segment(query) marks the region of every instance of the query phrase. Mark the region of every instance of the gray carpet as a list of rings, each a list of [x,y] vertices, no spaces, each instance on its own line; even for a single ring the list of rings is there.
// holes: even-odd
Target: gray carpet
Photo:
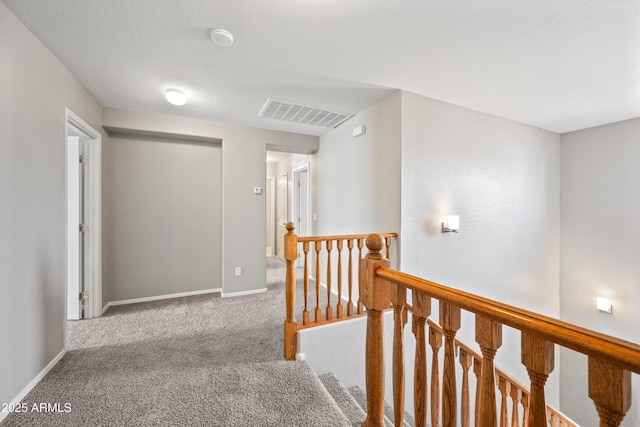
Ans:
[[[366,392],[358,386],[352,386],[348,387],[348,391],[355,401],[360,405],[362,409],[366,412],[367,405],[366,398]],[[394,427],[394,410],[392,406],[387,402],[385,402],[384,417],[384,421],[385,427]],[[405,411],[403,423],[403,427],[410,427],[415,426],[415,422],[413,418],[410,414]]]
[[[364,411],[342,383],[333,373],[329,372],[319,376],[320,379],[325,387],[347,418],[353,427],[360,427],[366,417],[366,413]]]
[[[59,413],[33,412],[9,414],[1,426],[143,426],[147,425],[240,426],[306,426],[351,425],[305,362],[282,362],[284,308],[283,263],[268,259],[267,292],[224,300],[213,294],[111,307],[102,318],[69,323],[69,352],[24,399],[30,409],[34,403],[69,404],[72,411]]]

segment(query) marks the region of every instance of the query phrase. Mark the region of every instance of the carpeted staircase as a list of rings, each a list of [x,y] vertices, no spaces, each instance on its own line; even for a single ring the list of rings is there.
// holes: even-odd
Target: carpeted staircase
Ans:
[[[364,390],[357,386],[345,387],[339,379],[334,374],[329,372],[319,376],[322,383],[337,404],[337,405],[353,427],[360,427],[366,416],[366,394]],[[394,418],[392,406],[385,402],[385,417],[384,421],[386,427],[394,427],[393,418]],[[410,414],[405,411],[403,427],[412,427],[416,424]]]

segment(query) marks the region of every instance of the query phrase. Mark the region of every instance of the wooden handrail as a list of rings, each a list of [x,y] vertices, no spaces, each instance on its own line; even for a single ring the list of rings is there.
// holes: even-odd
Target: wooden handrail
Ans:
[[[403,310],[411,311],[413,315],[413,330],[416,335],[416,356],[414,372],[419,373],[414,382],[416,426],[426,424],[425,404],[427,381],[424,350],[426,346],[424,326],[432,298],[438,299],[440,306],[438,328],[434,328],[429,320],[429,341],[434,350],[432,360],[437,363],[438,352],[444,336],[444,355],[441,394],[432,397],[432,425],[456,426],[459,410],[463,427],[471,424],[469,377],[472,365],[476,380],[476,400],[475,425],[483,427],[495,427],[500,419],[500,425],[508,425],[508,399],[512,401],[511,426],[519,425],[518,405],[523,406],[523,424],[532,427],[544,426],[551,422],[555,425],[576,425],[556,411],[550,410],[545,398],[545,384],[554,367],[555,343],[589,356],[589,396],[595,404],[602,426],[618,427],[631,406],[631,372],[640,373],[640,345],[599,333],[545,316],[495,301],[391,269],[382,252],[386,242],[381,235],[369,235],[366,240],[369,253],[361,261],[360,285],[368,317],[366,355],[367,400],[369,407],[379,408],[384,402],[384,353],[382,349],[384,322],[380,314],[385,307],[394,306],[394,353],[402,354],[402,334]],[[493,359],[502,344],[502,330],[504,324],[521,331],[521,362],[526,367],[531,383],[528,391],[499,373],[497,382]],[[461,328],[460,313],[462,309],[475,314],[476,336],[482,355],[458,346],[457,331]],[[404,360],[394,356],[394,401],[402,405],[404,401],[402,381],[397,381],[395,376],[400,375],[404,380]],[[462,403],[458,406],[455,348],[460,348],[460,363],[462,371]],[[377,409],[368,414],[363,426],[383,426],[383,417]],[[439,390],[440,378],[437,373],[432,379],[432,390]],[[500,418],[497,413],[496,385],[500,393]],[[413,291],[413,304],[406,303],[406,291]],[[405,408],[395,406],[396,419],[403,419],[397,414]],[[438,407],[438,396],[441,404],[441,413]]]
[[[627,370],[640,374],[640,345],[603,334],[546,316],[495,301],[424,279],[385,267],[381,267],[376,270],[376,276],[412,290],[424,292],[439,300],[448,302],[468,311],[486,316],[504,324],[520,330],[528,331],[542,338],[586,355],[596,357],[617,365]]]
[[[338,235],[316,236],[306,236],[302,237],[297,235],[297,242],[311,242],[324,241],[347,240],[351,240],[366,239],[369,234],[352,234],[348,235]],[[397,237],[397,233],[390,232],[388,233],[379,233],[382,237],[387,238],[393,238]]]

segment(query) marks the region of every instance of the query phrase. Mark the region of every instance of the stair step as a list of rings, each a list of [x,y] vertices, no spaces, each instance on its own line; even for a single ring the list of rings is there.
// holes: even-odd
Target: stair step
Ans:
[[[321,381],[329,393],[334,399],[353,427],[360,427],[366,416],[365,412],[343,384],[333,373],[329,372],[319,376]]]
[[[366,402],[366,394],[364,390],[358,386],[353,386],[348,388],[349,392],[362,408],[366,412],[367,405]],[[386,427],[394,427],[393,418],[394,420],[394,411],[392,406],[387,402],[385,402],[384,419],[384,423]],[[413,427],[415,424],[414,420],[409,413],[405,411],[403,425],[403,427]]]
[[[342,383],[333,373],[329,372],[319,376],[320,380],[328,392],[333,398],[348,420],[352,427],[360,427],[366,416],[366,392],[357,386],[346,388]],[[384,423],[385,427],[394,427],[393,419],[394,415],[393,407],[387,402],[385,402],[385,414]],[[403,427],[413,427],[415,424],[413,417],[405,411],[404,418]]]

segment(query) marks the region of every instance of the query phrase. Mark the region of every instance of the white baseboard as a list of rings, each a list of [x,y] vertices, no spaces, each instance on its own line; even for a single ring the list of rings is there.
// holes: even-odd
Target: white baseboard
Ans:
[[[42,379],[61,359],[66,353],[64,349],[33,379],[33,380],[27,384],[19,394],[10,402],[9,406],[14,406],[20,403],[24,398]],[[4,412],[0,410],[0,422],[9,415],[9,412]]]
[[[248,295],[260,293],[268,291],[267,290],[266,286],[265,288],[254,290],[245,291],[228,293],[221,292],[221,297],[224,298],[234,297]]]
[[[221,288],[213,288],[215,289],[210,289],[195,291],[191,291],[187,292],[170,294],[148,297],[108,302],[106,306],[102,309],[102,315],[110,307],[112,306],[129,304],[152,301],[175,298],[198,295],[204,294],[221,292]]]

